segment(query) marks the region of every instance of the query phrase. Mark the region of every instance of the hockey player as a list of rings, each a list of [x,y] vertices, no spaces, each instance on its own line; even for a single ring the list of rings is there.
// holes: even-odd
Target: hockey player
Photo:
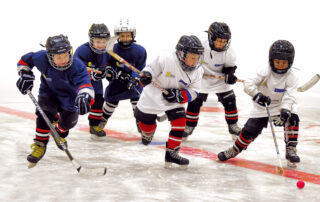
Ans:
[[[236,59],[234,52],[229,46],[231,41],[231,33],[227,23],[215,22],[209,26],[208,32],[208,39],[201,41],[205,49],[204,55],[203,68],[205,74],[214,75],[225,76],[225,81],[209,77],[203,77],[200,93],[196,99],[188,104],[186,115],[187,120],[184,135],[184,139],[191,135],[196,126],[197,126],[201,107],[207,99],[209,93],[216,93],[219,102],[221,102],[225,110],[225,119],[228,125],[229,133],[234,136],[239,134],[240,130],[241,130],[237,124],[238,120],[238,112],[236,104],[236,96],[230,86],[236,82],[237,78],[234,74],[237,67],[235,63]]]
[[[186,123],[184,103],[190,102],[196,98],[198,93],[194,90],[200,88],[203,71],[201,67],[199,68],[201,59],[204,49],[199,39],[195,36],[187,36],[185,35],[181,37],[176,46],[176,51],[165,54],[158,57],[151,63],[151,65],[144,68],[140,81],[145,87],[138,102],[135,112],[135,116],[139,122],[142,133],[142,143],[146,145],[150,144],[154,135],[156,128],[156,122],[157,114],[165,112],[171,124],[171,129],[166,147],[165,159],[166,167],[169,167],[173,163],[177,164],[183,167],[187,167],[189,160],[180,156],[179,151],[183,133]],[[168,91],[168,94],[163,93],[153,85],[149,85],[152,80]]]
[[[60,136],[62,141],[66,144],[66,138],[69,134],[69,130],[75,126],[78,120],[78,114],[82,115],[88,113],[90,109],[90,105],[94,102],[94,92],[86,68],[81,61],[73,58],[72,51],[72,47],[67,37],[63,35],[59,35],[48,38],[45,46],[46,50],[35,52],[31,52],[23,56],[18,63],[18,73],[20,77],[17,82],[17,86],[22,94],[27,94],[28,90],[32,90],[35,77],[31,69],[35,66],[41,72],[41,81],[39,90],[38,103],[52,123],[58,111],[61,117],[55,127],[56,131]],[[29,167],[33,167],[44,155],[46,151],[46,146],[49,140],[50,129],[41,115],[37,110],[36,129],[34,142],[31,146],[33,152],[26,158],[30,163]],[[55,140],[58,147],[62,149],[59,142]]]
[[[262,70],[258,71],[254,77],[247,80],[244,85],[244,90],[248,95],[252,96],[254,105],[249,118],[233,146],[227,150],[219,153],[218,156],[219,160],[224,161],[234,157],[249,146],[249,145],[262,131],[262,129],[267,127],[268,121],[268,117],[265,104],[269,105],[270,115],[273,120],[275,126],[284,126],[284,138],[286,145],[286,157],[289,166],[295,166],[295,163],[300,162],[300,159],[296,152],[299,126],[299,117],[297,113],[297,105],[296,101],[298,82],[298,77],[297,72],[293,69],[291,67],[293,63],[295,52],[293,45],[289,41],[283,40],[277,40],[271,46],[269,52],[269,67]]]
[[[120,100],[130,99],[133,111],[134,110],[139,99],[142,88],[139,84],[139,75],[129,69],[114,59],[111,59],[110,63],[112,67],[116,68],[117,72],[117,78],[111,81],[105,91],[105,101],[103,108],[103,118],[100,127],[104,128],[108,120],[112,115]],[[115,45],[113,51],[128,62],[141,71],[145,67],[147,56],[146,50],[142,46],[135,43],[136,29],[131,23],[128,19],[126,20],[120,20],[119,24],[115,26],[114,31],[115,35],[119,36],[118,41]],[[138,124],[137,126],[139,131]]]
[[[103,86],[102,79],[106,78],[110,81],[116,78],[116,73],[110,65],[109,67],[109,63],[111,56],[107,52],[106,47],[108,38],[110,37],[110,32],[105,24],[92,24],[90,28],[88,33],[89,41],[77,48],[74,57],[78,58],[90,69],[88,69],[93,87],[95,92],[95,102],[92,106],[88,117],[89,121],[90,130],[91,138],[95,139],[97,138],[106,136],[105,131],[99,127],[102,117],[102,109],[104,101],[103,94]],[[99,70],[100,72],[95,71]]]

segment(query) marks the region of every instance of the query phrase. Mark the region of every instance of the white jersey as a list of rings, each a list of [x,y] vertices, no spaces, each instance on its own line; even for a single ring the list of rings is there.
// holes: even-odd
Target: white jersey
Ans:
[[[194,100],[197,96],[196,90],[199,90],[201,85],[201,81],[203,74],[203,70],[201,66],[194,71],[186,72],[183,70],[180,64],[175,52],[168,52],[157,57],[150,65],[146,66],[143,70],[151,73],[152,75],[153,81],[163,88],[186,89],[189,93],[191,100]],[[170,103],[163,98],[162,91],[151,84],[149,84],[144,88],[137,104],[138,109],[145,113],[154,114],[158,114],[175,108],[184,107],[184,104],[176,103]]]
[[[273,116],[279,115],[281,109],[287,109],[293,113],[297,114],[297,100],[296,102],[297,90],[299,81],[298,74],[295,69],[291,68],[284,74],[277,74],[272,71],[270,65],[267,68],[260,70],[251,78],[246,80],[244,84],[244,91],[248,94],[253,97],[260,92],[265,95],[270,97],[272,103],[269,105],[270,115]],[[254,102],[254,104],[250,114],[250,118],[267,117],[267,113],[266,108]]]
[[[212,75],[225,76],[225,75],[222,71],[223,67],[232,67],[236,66],[236,56],[232,48],[230,47],[225,51],[219,52],[215,51],[210,48],[208,39],[202,41],[202,45],[203,45],[205,50],[204,53],[203,65],[204,73],[207,74]],[[215,93],[219,93],[229,91],[231,90],[231,85],[225,83],[225,81],[209,77],[204,76],[202,81],[200,93],[208,93],[212,92]]]

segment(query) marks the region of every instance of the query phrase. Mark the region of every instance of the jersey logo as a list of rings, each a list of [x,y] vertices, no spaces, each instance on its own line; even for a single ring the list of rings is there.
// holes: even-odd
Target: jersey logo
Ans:
[[[181,82],[184,86],[188,86],[188,84],[182,80],[180,78],[179,82]]]
[[[276,88],[275,87],[274,92],[282,93],[286,91],[286,89],[282,89]]]
[[[218,67],[223,66],[223,64],[216,64],[213,66]]]
[[[165,76],[168,77],[175,78],[175,75],[171,74],[171,72],[167,72]]]

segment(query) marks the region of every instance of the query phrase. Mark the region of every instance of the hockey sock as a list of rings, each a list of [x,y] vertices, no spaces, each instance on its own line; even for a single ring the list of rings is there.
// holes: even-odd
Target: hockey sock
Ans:
[[[180,119],[172,120],[171,123],[171,130],[169,134],[168,144],[168,148],[173,149],[180,146],[182,140],[182,136],[186,125],[186,118],[178,118]]]

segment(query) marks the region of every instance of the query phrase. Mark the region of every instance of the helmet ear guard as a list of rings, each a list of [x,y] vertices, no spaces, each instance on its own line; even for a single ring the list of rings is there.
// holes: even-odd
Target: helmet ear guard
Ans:
[[[295,50],[294,47],[289,41],[285,40],[276,40],[271,46],[269,50],[269,64],[273,72],[280,74],[283,74],[287,72],[291,67],[293,63],[295,54]],[[285,60],[289,61],[288,62],[288,67],[285,69],[278,69],[274,67],[274,59]]]
[[[176,54],[181,66],[184,71],[192,71],[198,68],[201,64],[201,55],[202,57],[204,51],[204,47],[202,46],[201,42],[197,37],[193,35],[189,36],[183,35],[179,40],[176,46]],[[185,64],[185,60],[188,53],[190,53],[200,55],[199,59],[196,65],[191,67]]]
[[[73,54],[72,47],[68,39],[68,37],[61,34],[52,37],[48,37],[45,47],[47,52],[47,55],[50,65],[54,68],[61,71],[68,69],[72,64],[73,62]],[[68,51],[69,56],[69,60],[66,66],[57,66],[53,60],[53,55],[67,53]]]

